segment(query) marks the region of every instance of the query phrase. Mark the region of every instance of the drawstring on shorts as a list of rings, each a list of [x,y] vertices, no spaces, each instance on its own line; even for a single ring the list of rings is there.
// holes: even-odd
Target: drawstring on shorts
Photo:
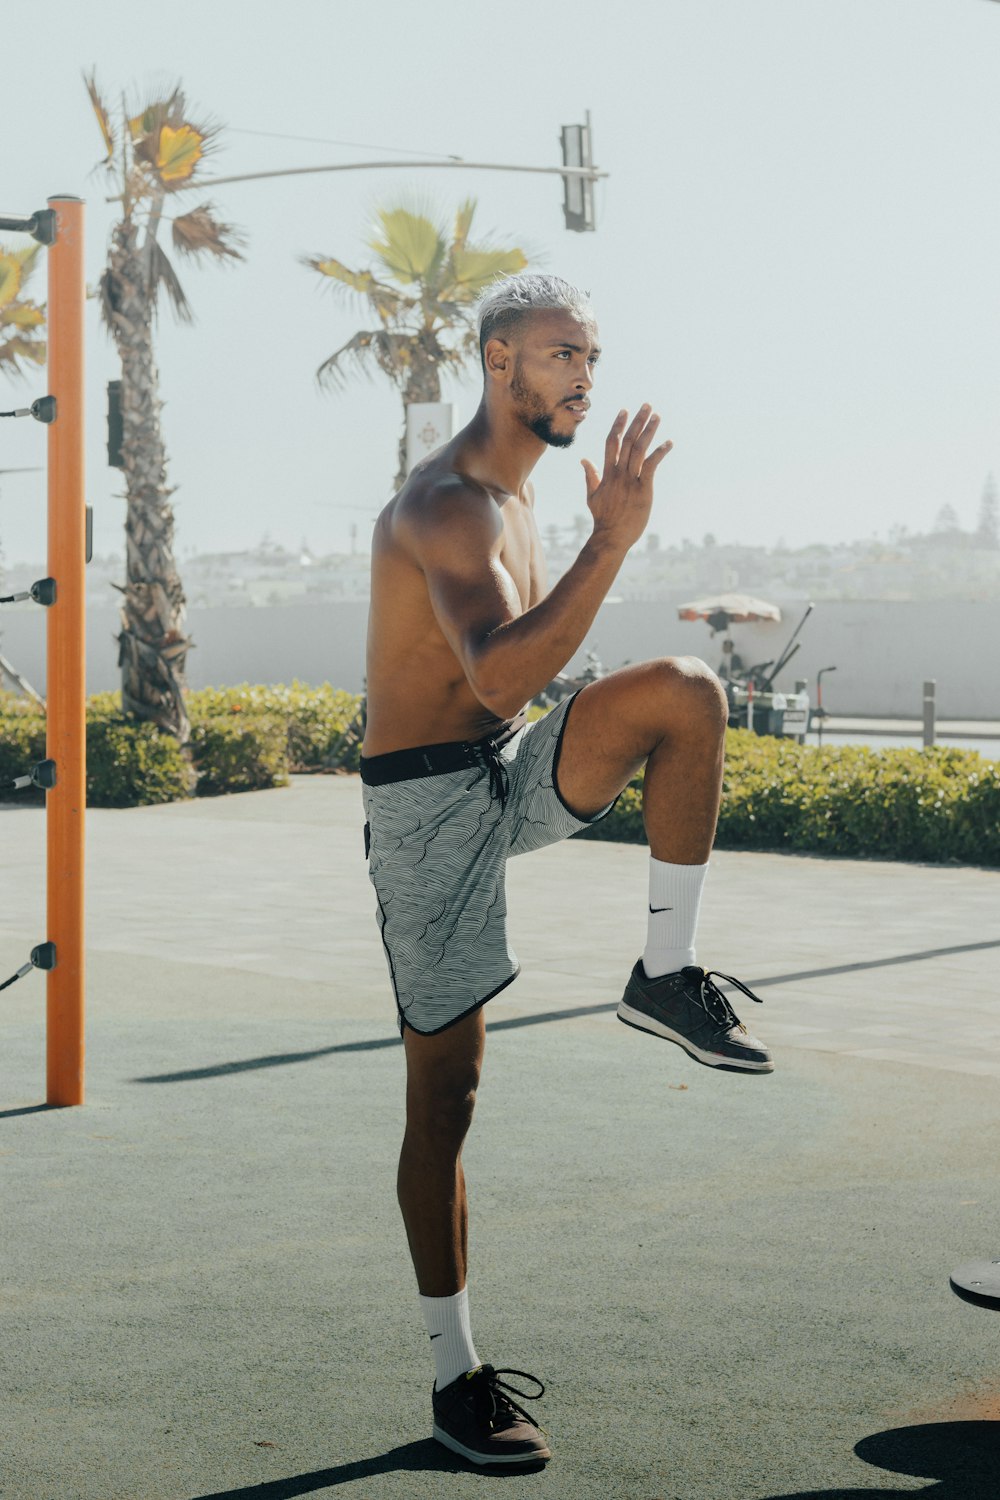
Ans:
[[[499,801],[501,810],[504,811],[509,795],[509,777],[507,764],[496,741],[488,739],[482,747],[485,759],[489,772],[491,796]]]

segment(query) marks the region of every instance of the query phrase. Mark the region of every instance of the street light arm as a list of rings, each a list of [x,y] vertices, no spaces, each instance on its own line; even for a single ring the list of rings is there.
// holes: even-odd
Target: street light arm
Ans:
[[[452,169],[489,170],[554,175],[584,179],[593,181],[609,177],[609,173],[595,168],[559,167],[546,167],[461,161],[428,160],[402,163],[398,161],[381,161],[346,163],[277,170],[202,179],[174,189],[174,193],[253,180],[328,172],[374,169],[448,168]],[[120,202],[122,195],[113,195],[105,198],[106,203]]]

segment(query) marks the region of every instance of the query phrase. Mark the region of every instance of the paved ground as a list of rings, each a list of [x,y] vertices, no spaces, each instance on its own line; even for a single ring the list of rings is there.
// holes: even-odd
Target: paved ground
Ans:
[[[80,1110],[43,1109],[44,977],[33,973],[0,996],[0,1493],[4,1500],[263,1500],[333,1493],[373,1500],[545,1495],[551,1500],[831,1500],[924,1492],[941,1500],[994,1500],[1000,1490],[1000,1318],[958,1302],[946,1288],[951,1266],[1000,1249],[995,1161],[1000,1022],[993,978],[1000,949],[1000,874],[975,870],[717,852],[706,892],[699,957],[752,983],[766,1002],[748,1018],[777,1051],[773,1077],[717,1075],[615,1022],[613,1008],[642,941],[646,851],[579,840],[510,865],[510,909],[523,977],[489,1005],[487,1065],[465,1161],[473,1208],[470,1296],[480,1355],[537,1373],[550,1387],[540,1406],[557,1455],[542,1474],[499,1477],[474,1473],[428,1440],[431,1366],[394,1196],[403,1064],[362,856],[358,786],[352,778],[296,779],[288,790],[89,817],[89,1102]],[[43,813],[7,807],[0,814],[8,871],[0,936],[0,979],[13,972],[43,936]]]

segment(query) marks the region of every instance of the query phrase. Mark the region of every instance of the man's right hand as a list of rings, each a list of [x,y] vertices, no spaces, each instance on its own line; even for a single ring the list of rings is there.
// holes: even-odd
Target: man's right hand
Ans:
[[[669,440],[646,456],[661,419],[644,403],[629,426],[627,411],[621,411],[612,426],[606,443],[604,473],[600,478],[590,460],[582,459],[588,491],[588,505],[594,520],[594,539],[607,541],[624,553],[640,538],[649,520],[653,498],[653,482],[656,470],[674,444]]]

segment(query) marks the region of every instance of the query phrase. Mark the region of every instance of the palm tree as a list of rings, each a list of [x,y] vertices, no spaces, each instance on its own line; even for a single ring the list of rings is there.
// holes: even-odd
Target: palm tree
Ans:
[[[457,372],[479,354],[472,306],[480,292],[500,274],[513,274],[526,268],[529,259],[521,249],[468,243],[477,202],[471,198],[459,206],[452,232],[426,215],[398,205],[378,210],[368,247],[374,253],[377,270],[353,271],[329,256],[303,257],[303,263],[339,285],[360,295],[377,320],[376,328],[360,331],[322,364],[316,374],[321,386],[335,388],[346,383],[348,367],[369,374],[377,367],[403,395],[404,419],[394,488],[399,489],[406,479],[406,434],[405,407],[414,402],[439,402],[441,367]]]
[[[192,643],[184,631],[186,602],[173,555],[174,520],[166,478],[166,455],[160,424],[159,379],[152,342],[160,289],[164,289],[179,320],[193,323],[192,312],[175,270],[157,237],[169,196],[196,183],[199,167],[216,143],[220,127],[193,122],[181,87],[147,100],[134,114],[123,104],[117,123],[101,101],[94,72],[84,78],[104,141],[106,156],[100,164],[120,186],[121,217],[112,229],[108,264],[99,284],[103,316],[122,360],[122,462],[126,487],[126,574],[118,639],[123,709],[130,717],[153,722],[186,744],[191,729],[184,700],[186,655]],[[172,219],[172,245],[181,255],[227,263],[240,258],[241,237],[232,227],[216,220],[214,207],[207,202]]]
[[[42,248],[38,242],[21,249],[9,249],[0,244],[0,371],[13,375],[22,375],[24,364],[43,365],[46,359],[46,344],[42,331],[45,325],[45,308],[22,295]]]

